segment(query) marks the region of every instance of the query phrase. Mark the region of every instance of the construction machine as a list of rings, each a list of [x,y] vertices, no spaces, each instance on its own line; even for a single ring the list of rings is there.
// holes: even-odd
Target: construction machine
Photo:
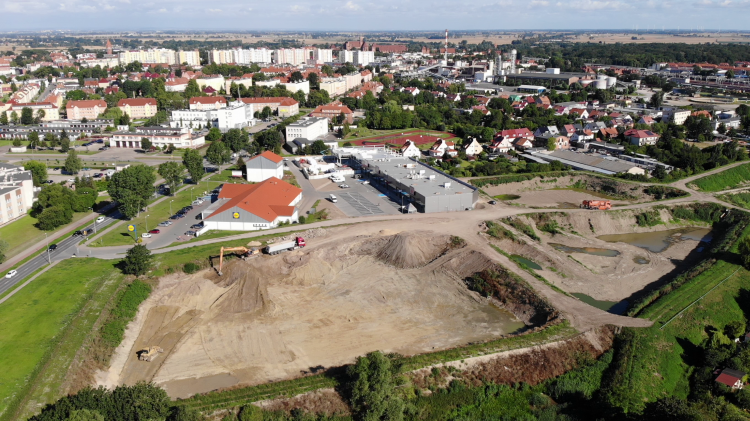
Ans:
[[[152,346],[143,349],[138,352],[138,359],[141,361],[151,362],[158,354],[163,352],[162,348],[158,346]]]
[[[260,249],[256,247],[251,248],[241,247],[222,247],[220,254],[220,262],[218,270],[218,275],[222,276],[223,257],[224,253],[233,253],[238,254],[244,259],[258,255],[262,252]]]
[[[600,210],[611,210],[611,202],[608,200],[584,200],[581,205],[581,208],[587,209]]]

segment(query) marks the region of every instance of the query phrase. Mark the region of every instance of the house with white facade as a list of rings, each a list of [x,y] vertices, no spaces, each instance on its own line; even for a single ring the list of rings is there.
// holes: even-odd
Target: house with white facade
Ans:
[[[255,156],[246,162],[246,180],[253,182],[259,182],[264,181],[270,178],[275,177],[279,179],[283,179],[284,171],[284,165],[282,157],[270,151],[267,151]]]

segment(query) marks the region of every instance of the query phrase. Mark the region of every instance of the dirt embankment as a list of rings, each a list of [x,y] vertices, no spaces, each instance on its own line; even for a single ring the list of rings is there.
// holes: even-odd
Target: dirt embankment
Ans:
[[[660,231],[686,226],[672,220],[668,209],[658,210],[663,223],[649,228],[636,225],[636,215],[650,210],[621,211],[561,212],[518,215],[517,220],[533,228],[540,241],[535,241],[505,224],[505,220],[498,221],[507,229],[517,233],[516,240],[491,238],[492,242],[508,254],[521,256],[541,266],[536,272],[568,293],[582,293],[599,300],[617,302],[654,287],[667,280],[671,274],[681,270],[697,256],[698,241],[685,239],[673,242],[666,250],[657,253],[624,242],[614,243],[598,240],[598,236],[608,234],[641,233]],[[553,235],[538,229],[543,225],[555,221],[561,232]],[[560,250],[560,245],[569,248]],[[696,226],[692,221],[688,226]]]
[[[238,259],[228,263],[222,277],[211,270],[165,279],[142,307],[107,375],[101,377],[101,385],[130,384],[143,380],[161,384],[172,397],[185,397],[195,393],[239,385],[249,385],[296,377],[323,367],[341,366],[368,352],[376,350],[412,355],[460,346],[471,342],[486,341],[524,329],[526,322],[547,321],[547,313],[539,313],[532,290],[508,286],[495,302],[466,287],[465,278],[495,266],[486,256],[448,235],[415,231],[381,233],[309,242],[305,249],[274,256],[262,256],[243,261]],[[150,363],[138,361],[134,353],[142,347],[160,345],[165,351]]]
[[[494,185],[489,185],[482,187],[485,192],[491,196],[506,195],[517,195],[521,197],[512,201],[512,203],[533,207],[556,207],[564,204],[577,206],[582,200],[593,199],[597,197],[612,198],[615,206],[619,205],[632,204],[652,201],[672,197],[681,197],[688,193],[668,186],[660,186],[646,187],[636,184],[588,174],[577,174],[554,177],[538,177],[530,180]]]

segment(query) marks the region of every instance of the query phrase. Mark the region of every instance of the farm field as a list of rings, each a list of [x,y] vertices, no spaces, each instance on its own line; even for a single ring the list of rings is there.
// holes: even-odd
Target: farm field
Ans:
[[[709,192],[716,192],[741,187],[749,182],[750,182],[750,164],[744,164],[723,171],[719,173],[714,174],[695,180],[692,182],[699,190]]]
[[[72,359],[100,313],[103,303],[109,299],[121,276],[113,267],[114,262],[92,259],[71,259],[62,262],[40,276],[0,306],[0,364],[3,368],[3,375],[0,379],[0,415],[5,416],[6,411],[17,409],[17,397],[36,399],[46,402],[60,397],[60,387]]]

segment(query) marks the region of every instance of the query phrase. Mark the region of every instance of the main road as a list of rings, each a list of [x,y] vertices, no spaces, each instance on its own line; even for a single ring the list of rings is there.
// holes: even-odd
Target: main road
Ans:
[[[56,250],[46,250],[42,253],[34,257],[19,267],[16,275],[10,278],[4,277],[0,279],[0,295],[11,289],[22,280],[46,265],[50,264],[52,260],[59,260],[68,258],[76,255],[78,251],[77,247],[80,241],[85,238],[80,235],[74,235],[56,243]],[[93,229],[100,230],[118,220],[119,212],[115,211],[111,216],[106,216],[102,222],[95,222],[85,227],[87,229]]]

